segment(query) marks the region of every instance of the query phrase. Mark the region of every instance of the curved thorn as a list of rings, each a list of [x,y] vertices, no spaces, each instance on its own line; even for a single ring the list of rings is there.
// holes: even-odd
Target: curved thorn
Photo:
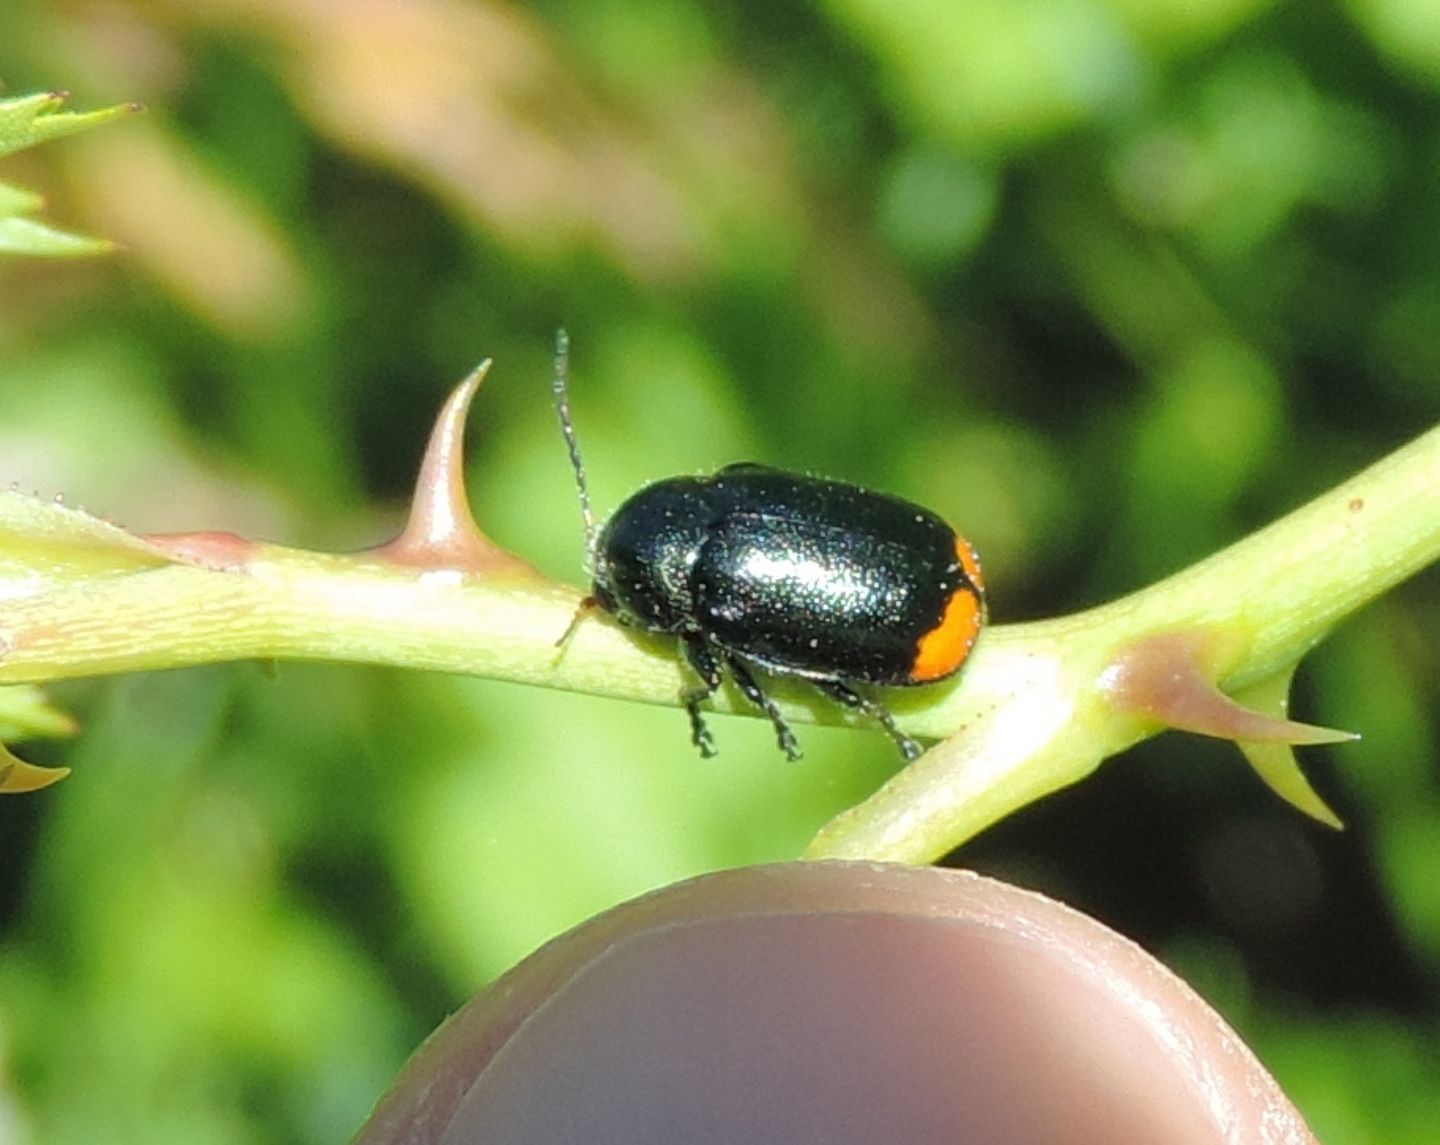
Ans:
[[[480,529],[474,519],[464,481],[464,426],[471,402],[492,364],[488,358],[450,394],[438,415],[421,464],[407,524],[400,536],[375,551],[392,561],[431,570],[441,569],[489,573],[503,572],[533,574],[533,567],[493,543]]]
[[[1343,821],[1315,790],[1301,769],[1290,744],[1242,742],[1237,746],[1265,784],[1289,804],[1320,822],[1337,830],[1343,830]]]
[[[1143,639],[1124,651],[1103,675],[1103,684],[1114,703],[1139,717],[1175,729],[1240,741],[1309,745],[1349,741],[1359,737],[1354,733],[1303,723],[1250,708],[1220,690],[1202,662],[1204,635],[1197,633],[1169,633]]]
[[[30,764],[16,757],[0,744],[0,793],[22,793],[38,790],[57,782],[70,774],[70,769],[65,767],[51,768]]]
[[[1293,721],[1286,717],[1294,665],[1229,697],[1218,688],[1202,660],[1207,645],[1203,633],[1171,633],[1144,639],[1125,651],[1103,676],[1113,702],[1138,716],[1173,728],[1234,740],[1264,783],[1293,806],[1321,822],[1340,830],[1344,824],[1312,787],[1297,762],[1292,747],[1358,739],[1356,734]]]
[[[1237,746],[1265,784],[1285,801],[1320,822],[1337,830],[1344,829],[1342,820],[1314,789],[1300,767],[1290,744],[1240,741]],[[1236,698],[1258,711],[1267,711],[1282,718],[1287,711],[1295,664],[1289,668],[1238,693]]]

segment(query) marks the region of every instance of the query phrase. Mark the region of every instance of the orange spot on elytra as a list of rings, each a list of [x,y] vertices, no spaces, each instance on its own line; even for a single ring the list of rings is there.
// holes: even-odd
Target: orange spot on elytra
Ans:
[[[910,673],[911,680],[919,684],[942,679],[958,670],[970,653],[985,618],[984,584],[977,554],[963,538],[956,536],[956,551],[969,583],[956,586],[939,624],[921,637],[917,644],[916,657]]]

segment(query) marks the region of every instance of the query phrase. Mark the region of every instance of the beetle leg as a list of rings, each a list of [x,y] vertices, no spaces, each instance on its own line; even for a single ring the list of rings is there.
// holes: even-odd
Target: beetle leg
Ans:
[[[906,735],[897,727],[893,715],[880,703],[862,695],[841,682],[832,680],[814,680],[814,684],[818,690],[833,699],[853,709],[861,710],[882,725],[907,761],[913,761],[922,753],[916,741]]]
[[[700,704],[719,688],[722,681],[721,670],[714,656],[702,637],[698,635],[686,634],[681,636],[682,646],[689,665],[702,682],[700,687],[686,689],[681,697],[689,717],[693,743],[699,750],[703,758],[711,758],[716,752],[712,736],[705,724],[700,709]]]
[[[742,693],[768,715],[776,732],[778,744],[791,762],[801,759],[801,754],[797,740],[775,702],[762,691],[749,668],[744,662],[734,655],[726,654],[725,661]]]

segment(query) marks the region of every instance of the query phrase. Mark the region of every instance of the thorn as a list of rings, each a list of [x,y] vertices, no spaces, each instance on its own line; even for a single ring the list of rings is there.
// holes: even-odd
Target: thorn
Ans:
[[[1237,744],[1245,757],[1266,785],[1289,804],[1320,822],[1336,830],[1344,830],[1343,821],[1314,789],[1300,767],[1292,748],[1289,744],[1242,742]]]
[[[1343,830],[1343,822],[1314,789],[1302,770],[1290,744],[1239,741],[1237,746],[1265,784],[1278,795],[1299,810],[1333,829]],[[1236,698],[1256,710],[1268,711],[1282,718],[1287,712],[1295,664],[1286,670],[1239,692]]]
[[[0,793],[21,793],[35,791],[57,782],[70,774],[70,769],[65,767],[51,768],[30,764],[14,756],[4,746],[0,744]]]
[[[1116,706],[1171,728],[1232,740],[1307,745],[1349,741],[1360,738],[1354,733],[1303,723],[1249,708],[1219,689],[1202,663],[1204,633],[1168,633],[1145,638],[1125,650],[1102,675],[1103,684]]]
[[[1202,659],[1208,637],[1202,633],[1169,633],[1143,639],[1122,653],[1102,677],[1113,703],[1135,715],[1174,729],[1234,740],[1266,785],[1292,805],[1327,825],[1340,829],[1342,822],[1308,783],[1291,747],[1358,740],[1357,734],[1290,720],[1285,716],[1294,665],[1229,697],[1212,680]]]
[[[494,544],[480,529],[474,519],[464,482],[464,425],[471,402],[492,364],[488,358],[449,395],[438,416],[422,461],[406,527],[400,536],[374,551],[392,561],[429,570],[457,570],[466,572],[538,575],[531,565]]]

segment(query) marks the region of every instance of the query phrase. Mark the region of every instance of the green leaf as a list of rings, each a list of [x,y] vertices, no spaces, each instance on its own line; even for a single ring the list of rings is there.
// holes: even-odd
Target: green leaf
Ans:
[[[81,257],[107,253],[114,249],[114,244],[108,240],[77,235],[56,229],[34,220],[16,216],[6,217],[0,214],[0,255],[22,255],[64,257]]]
[[[137,104],[125,104],[86,113],[59,112],[65,98],[62,93],[43,93],[0,101],[0,157],[44,141],[102,124],[139,109]],[[63,257],[79,257],[107,253],[114,245],[105,240],[76,235],[54,228],[30,218],[44,203],[39,195],[0,183],[0,255],[21,255]]]
[[[20,188],[0,183],[0,217],[35,213],[43,204],[43,198],[37,194]]]
[[[63,93],[51,92],[0,101],[0,157],[42,142],[100,125],[140,109],[138,104],[122,104],[91,112],[79,113],[58,111],[67,96]]]

